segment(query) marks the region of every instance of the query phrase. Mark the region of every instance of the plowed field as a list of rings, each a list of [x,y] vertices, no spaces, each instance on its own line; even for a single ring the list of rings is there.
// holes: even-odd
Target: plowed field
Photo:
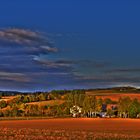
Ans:
[[[140,120],[138,119],[102,119],[98,118],[94,119],[86,118],[79,118],[71,119],[73,118],[69,119],[56,119],[36,120],[25,120],[5,121],[0,121],[0,139],[7,140],[7,139],[11,140],[26,139],[32,140],[30,139],[41,139],[39,140],[48,139],[53,140],[58,139],[62,140],[73,139],[79,140],[94,139],[117,139],[132,139],[130,140],[136,139],[140,139]]]

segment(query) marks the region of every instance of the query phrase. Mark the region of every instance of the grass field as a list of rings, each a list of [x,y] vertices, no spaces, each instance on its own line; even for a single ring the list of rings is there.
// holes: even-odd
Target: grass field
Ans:
[[[51,105],[49,106],[59,105],[64,103],[64,100],[52,100],[48,101],[43,101],[35,102],[25,103],[29,105],[30,105],[34,104],[35,106],[35,104],[43,106],[44,105]]]
[[[110,140],[118,140],[123,139],[121,140],[127,139],[134,140],[140,139],[140,120],[138,119],[103,119],[75,118],[76,119],[70,118],[72,119],[56,119],[36,120],[26,120],[4,121],[0,121],[0,139],[5,140],[12,140],[25,139],[32,140],[30,139],[41,140],[47,139],[50,140],[93,140],[105,140],[103,139]]]

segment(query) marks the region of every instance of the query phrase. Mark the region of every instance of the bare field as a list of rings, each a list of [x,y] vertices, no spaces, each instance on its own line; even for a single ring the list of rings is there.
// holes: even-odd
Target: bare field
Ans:
[[[131,99],[135,99],[135,98],[139,100],[140,102],[140,94],[134,94],[136,93],[132,94],[134,93],[131,93],[127,94],[119,94],[111,95],[107,95],[97,96],[103,99],[109,98],[110,99],[114,101],[118,101],[120,97],[130,97]]]
[[[23,139],[41,139],[39,140],[48,139],[53,139],[51,140],[59,139],[63,140],[64,139],[80,139],[99,139],[109,139],[107,140],[116,139],[116,140],[123,139],[140,139],[140,119],[102,119],[98,118],[94,119],[88,118],[78,118],[72,119],[74,118],[70,118],[66,119],[56,119],[36,120],[26,120],[4,121],[0,121],[0,139],[6,140],[9,139],[9,140],[22,138]]]
[[[98,98],[100,98],[104,99],[108,98],[114,101],[118,101],[120,97],[131,97],[129,98],[134,99],[137,98],[140,102],[140,93],[121,93],[113,92],[115,93],[103,92],[98,93],[94,92],[86,92],[87,95],[94,95]]]
[[[1,100],[8,101],[12,100],[13,99],[17,97],[15,96],[3,96],[0,100],[1,102]]]

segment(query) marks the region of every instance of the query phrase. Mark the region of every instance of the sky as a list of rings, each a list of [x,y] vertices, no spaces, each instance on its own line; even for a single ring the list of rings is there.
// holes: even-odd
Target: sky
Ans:
[[[40,90],[44,91],[56,89],[69,89],[92,88],[100,88],[120,86],[134,86],[139,87],[140,83],[140,15],[140,1],[136,0],[58,0],[26,0],[22,1],[16,0],[13,1],[5,0],[0,2],[0,90],[36,91]]]

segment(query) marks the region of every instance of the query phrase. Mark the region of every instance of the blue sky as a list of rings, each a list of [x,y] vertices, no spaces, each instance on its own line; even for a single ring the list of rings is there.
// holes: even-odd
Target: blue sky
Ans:
[[[58,0],[31,0],[17,1],[19,0],[10,1],[6,0],[0,3],[0,73],[0,89],[5,90],[13,90],[30,91],[41,90],[62,89],[85,88],[107,87],[116,86],[122,86],[126,85],[139,87],[140,81],[140,54],[139,56],[140,48],[140,2],[135,0],[113,0]]]

